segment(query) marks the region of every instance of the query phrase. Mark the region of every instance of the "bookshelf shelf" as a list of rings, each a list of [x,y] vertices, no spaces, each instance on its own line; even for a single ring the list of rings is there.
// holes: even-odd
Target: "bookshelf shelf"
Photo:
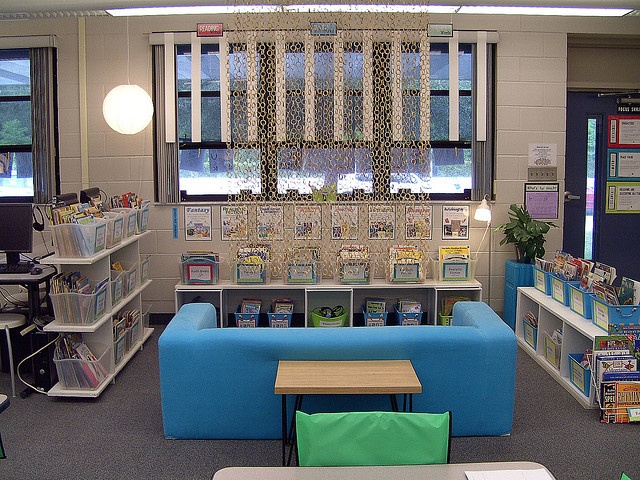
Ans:
[[[237,284],[228,280],[221,280],[218,284],[202,285],[187,285],[179,282],[175,287],[175,307],[176,313],[183,304],[195,301],[211,302],[218,311],[222,327],[233,325],[233,314],[243,298],[258,298],[262,300],[263,312],[275,297],[289,297],[295,301],[293,326],[312,327],[312,321],[310,312],[316,307],[342,304],[349,312],[348,326],[359,326],[362,315],[361,307],[367,297],[385,298],[387,312],[393,312],[393,306],[399,297],[412,297],[421,302],[424,313],[422,323],[432,324],[436,323],[442,298],[447,295],[465,295],[475,301],[482,301],[482,284],[475,280],[461,282],[441,281],[429,279],[421,283],[389,283],[383,279],[374,279],[368,284],[347,285],[324,279],[316,284],[286,284],[280,279],[273,279],[271,283],[257,285]]]
[[[47,392],[48,397],[76,397],[97,398],[111,382],[115,382],[116,375],[122,370],[136,353],[143,348],[144,343],[154,331],[148,327],[148,315],[143,314],[141,294],[152,281],[142,277],[140,266],[139,240],[146,232],[122,239],[120,244],[88,257],[60,257],[56,255],[51,257],[51,262],[57,265],[60,272],[79,271],[93,282],[97,282],[105,278],[111,278],[111,269],[114,262],[120,262],[125,269],[129,269],[131,277],[136,276],[127,286],[132,285],[117,302],[113,302],[114,290],[110,282],[106,297],[106,311],[90,324],[76,324],[64,323],[57,319],[45,326],[44,330],[48,332],[71,333],[81,333],[85,342],[97,343],[109,346],[108,359],[104,362],[107,372],[106,378],[95,388],[68,388],[60,381]],[[113,322],[117,315],[128,310],[136,310],[140,312],[135,338],[132,338],[128,349],[116,363],[116,346],[114,342]]]
[[[517,292],[516,321],[516,334],[517,340],[522,349],[536,361],[544,370],[562,386],[585,408],[598,408],[593,388],[590,389],[588,397],[570,381],[570,354],[584,353],[588,349],[593,349],[596,336],[603,335],[604,331],[586,319],[572,311],[569,307],[562,304],[533,287],[518,287]],[[549,361],[545,345],[545,333],[550,335],[557,328],[562,328],[562,342],[560,348],[560,356],[559,369]],[[522,318],[530,311],[538,318],[538,326],[532,337],[525,337],[525,325]]]

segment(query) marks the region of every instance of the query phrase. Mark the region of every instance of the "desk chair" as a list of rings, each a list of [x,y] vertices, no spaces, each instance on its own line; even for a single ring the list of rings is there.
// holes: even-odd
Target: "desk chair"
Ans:
[[[4,394],[0,394],[0,413],[1,413],[9,406],[10,402],[9,398],[5,395]],[[2,459],[6,458],[1,436],[0,434],[0,459]]]
[[[23,314],[9,313],[0,313],[0,328],[4,329],[6,337],[11,378],[12,388],[12,396],[16,397],[15,388],[15,371],[13,358],[12,345],[10,335],[10,329],[20,327],[26,324],[26,318]]]
[[[442,464],[449,463],[449,456],[451,436],[451,413],[447,412],[439,414],[400,412],[370,412],[320,413],[309,415],[300,411],[296,411],[296,426],[299,466],[369,466]]]

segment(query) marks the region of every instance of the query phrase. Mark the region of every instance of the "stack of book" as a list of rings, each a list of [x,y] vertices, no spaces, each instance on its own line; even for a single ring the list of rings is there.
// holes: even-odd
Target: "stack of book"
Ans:
[[[625,423],[640,421],[640,371],[638,371],[638,358],[634,351],[634,342],[627,337],[621,335],[595,336],[595,347],[589,356],[592,374],[599,397],[601,412],[601,422],[606,423]]]

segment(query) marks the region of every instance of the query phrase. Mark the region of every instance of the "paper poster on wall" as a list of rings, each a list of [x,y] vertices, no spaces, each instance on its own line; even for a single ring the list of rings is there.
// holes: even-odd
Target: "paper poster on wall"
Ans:
[[[248,237],[248,209],[246,205],[233,206],[227,205],[222,205],[220,214],[221,226],[221,236],[223,241],[230,240],[246,240]]]
[[[525,183],[524,190],[525,207],[533,219],[557,219],[559,207],[559,183]]]
[[[636,149],[632,150],[628,149],[624,150],[618,149],[609,149],[608,152],[609,160],[608,179],[614,180],[619,179],[640,179],[640,149]]]
[[[469,239],[469,234],[468,227],[469,209],[469,205],[455,205],[451,206],[447,205],[443,205],[442,210],[442,218],[443,222],[442,231],[442,240],[459,239]]]
[[[628,147],[635,148],[640,147],[640,116],[634,115],[613,115],[609,117],[609,127],[608,146],[611,148],[621,148]]]
[[[336,240],[351,239],[357,239],[358,225],[358,206],[349,204],[345,205],[331,204],[331,231],[332,239]]]
[[[321,229],[322,211],[320,205],[294,205],[294,239],[321,239]]]
[[[191,207],[187,206],[184,211],[185,215],[185,240],[189,241],[194,240],[204,240],[211,241],[211,207],[207,206]]]
[[[395,238],[395,206],[391,205],[369,205],[369,221],[368,223],[369,239],[391,239]]]
[[[431,205],[405,205],[405,239],[425,239],[430,240],[432,237],[432,209]]]
[[[282,240],[284,237],[284,209],[283,205],[257,205],[257,235],[259,240]]]
[[[557,144],[545,143],[529,143],[529,150],[528,167],[557,167]]]
[[[607,196],[607,200],[606,213],[640,213],[640,182],[607,182],[606,186]]]

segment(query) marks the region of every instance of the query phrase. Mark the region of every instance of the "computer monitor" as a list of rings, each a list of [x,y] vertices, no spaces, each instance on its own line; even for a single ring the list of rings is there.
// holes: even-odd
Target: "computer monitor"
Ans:
[[[33,226],[32,205],[29,203],[0,203],[0,251],[6,252],[6,264],[18,264],[20,261],[20,253],[31,253],[33,246]]]

